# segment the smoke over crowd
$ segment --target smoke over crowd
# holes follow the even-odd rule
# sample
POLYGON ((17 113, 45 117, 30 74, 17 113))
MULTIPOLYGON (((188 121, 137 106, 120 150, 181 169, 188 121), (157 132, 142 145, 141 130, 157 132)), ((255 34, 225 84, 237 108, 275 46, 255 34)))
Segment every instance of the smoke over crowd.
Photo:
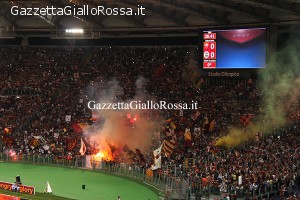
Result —
MULTIPOLYGON (((149 149, 155 126, 154 123, 145 117, 140 117, 144 115, 143 110, 117 110, 110 109, 106 110, 96 110, 100 122, 94 123, 93 126, 84 132, 85 137, 90 139, 89 143, 101 152, 103 152, 105 159, 112 160, 119 157, 124 153, 122 148, 126 145, 133 150, 138 149, 143 153, 149 149)), ((88 94, 90 98, 98 102, 107 103, 115 103, 120 100, 119 96, 124 92, 118 81, 114 79, 105 84, 97 83, 93 84, 93 87, 88 88, 88 94)), ((144 77, 137 77, 136 84, 135 98, 124 100, 124 102, 135 101, 142 101, 150 97, 145 91, 145 84, 147 81, 144 77)))
POLYGON ((236 128, 231 128, 227 134, 217 140, 216 145, 229 147, 233 147, 250 140, 254 139, 256 134, 259 132, 266 134, 273 130, 287 125, 290 123, 288 114, 292 107, 299 106, 300 88, 300 62, 298 53, 300 48, 300 41, 296 39, 295 40, 291 40, 290 45, 279 51, 271 56, 266 69, 260 70, 259 73, 260 83, 259 88, 262 93, 262 98, 260 108, 260 116, 255 116, 256 122, 244 129, 236 128))

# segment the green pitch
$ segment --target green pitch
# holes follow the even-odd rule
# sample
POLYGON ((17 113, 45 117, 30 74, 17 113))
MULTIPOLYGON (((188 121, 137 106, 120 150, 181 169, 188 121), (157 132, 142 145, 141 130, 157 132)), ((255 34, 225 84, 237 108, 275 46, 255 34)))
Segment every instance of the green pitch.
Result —
MULTIPOLYGON (((119 177, 86 170, 79 170, 75 169, 46 166, 12 163, 0 163, 0 181, 9 182, 15 182, 15 176, 20 175, 22 183, 29 186, 33 186, 36 188, 36 192, 43 193, 46 181, 50 181, 49 182, 53 191, 53 195, 74 199, 83 200, 116 200, 117 196, 120 195, 122 200, 157 200, 158 196, 150 189, 138 183, 119 177), (82 185, 86 185, 86 189, 82 190, 82 185)), ((52 198, 47 194, 50 200, 52 198)))

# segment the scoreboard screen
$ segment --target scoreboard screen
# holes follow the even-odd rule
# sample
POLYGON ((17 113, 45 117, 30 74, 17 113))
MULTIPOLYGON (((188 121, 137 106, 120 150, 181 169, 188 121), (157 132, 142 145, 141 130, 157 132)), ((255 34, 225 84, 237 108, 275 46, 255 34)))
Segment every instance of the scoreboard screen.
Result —
POLYGON ((239 29, 217 30, 206 30, 202 32, 201 38, 203 38, 203 54, 202 52, 203 68, 206 69, 212 69, 247 68, 266 68, 267 44, 267 32, 266 28, 252 28, 250 29, 239 29))

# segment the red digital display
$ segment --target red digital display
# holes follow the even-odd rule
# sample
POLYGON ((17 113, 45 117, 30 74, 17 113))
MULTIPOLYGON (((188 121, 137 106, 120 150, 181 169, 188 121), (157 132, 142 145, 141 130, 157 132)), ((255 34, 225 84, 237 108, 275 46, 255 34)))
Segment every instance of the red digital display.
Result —
POLYGON ((206 40, 215 40, 216 38, 216 33, 204 33, 203 37, 205 41, 206 40))
POLYGON ((209 42, 204 42, 203 45, 203 58, 206 59, 216 59, 216 42, 212 41, 207 41, 209 42))
POLYGON ((203 68, 206 69, 212 68, 216 68, 216 61, 214 60, 206 60, 208 61, 204 61, 203 64, 203 68))

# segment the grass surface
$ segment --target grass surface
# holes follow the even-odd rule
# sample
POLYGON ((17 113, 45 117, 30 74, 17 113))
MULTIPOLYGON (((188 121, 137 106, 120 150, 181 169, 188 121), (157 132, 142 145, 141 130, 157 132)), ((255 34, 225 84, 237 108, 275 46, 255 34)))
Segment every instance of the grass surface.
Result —
MULTIPOLYGON (((15 176, 20 175, 22 183, 29 186, 34 186, 36 189, 37 195, 34 197, 30 195, 23 196, 22 198, 31 199, 67 200, 66 198, 72 199, 85 200, 115 200, 119 194, 122 200, 157 200, 158 196, 153 191, 146 187, 135 182, 115 176, 111 176, 107 174, 84 170, 46 166, 24 164, 10 163, 0 163, 0 181, 9 182, 15 182, 15 176), (53 195, 39 193, 43 193, 46 181, 49 181, 53 191, 53 195), (81 188, 83 184, 87 186, 85 190, 81 188)), ((1 194, 5 192, 0 189, 1 194)), ((15 193, 4 193, 7 194, 17 194, 15 193)))
POLYGON ((36 195, 30 195, 19 193, 9 191, 0 189, 0 194, 4 194, 13 196, 17 196, 23 199, 34 200, 75 200, 73 199, 67 198, 53 195, 41 193, 36 193, 36 195))

